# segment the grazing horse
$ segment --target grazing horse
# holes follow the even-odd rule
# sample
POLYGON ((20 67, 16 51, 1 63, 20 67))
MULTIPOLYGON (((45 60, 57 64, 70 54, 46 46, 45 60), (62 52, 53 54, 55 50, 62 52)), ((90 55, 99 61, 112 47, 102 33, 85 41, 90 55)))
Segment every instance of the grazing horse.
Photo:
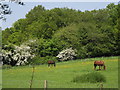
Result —
POLYGON ((51 64, 54 65, 55 68, 56 64, 55 61, 50 60, 49 62, 48 60, 48 68, 51 64))
POLYGON ((94 70, 96 70, 96 66, 99 66, 99 70, 103 69, 102 68, 103 65, 105 71, 106 67, 104 63, 104 61, 95 61, 94 64, 94 70))

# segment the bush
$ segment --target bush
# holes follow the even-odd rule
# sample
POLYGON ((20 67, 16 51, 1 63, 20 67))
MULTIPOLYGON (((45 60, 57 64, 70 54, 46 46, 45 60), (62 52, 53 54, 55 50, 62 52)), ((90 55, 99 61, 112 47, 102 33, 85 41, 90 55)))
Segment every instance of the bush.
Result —
POLYGON ((30 58, 31 60, 34 56, 34 54, 31 54, 32 49, 28 46, 23 44, 24 45, 18 46, 10 44, 9 45, 5 45, 3 49, 2 50, 2 58, 3 64, 5 64, 13 66, 26 65, 29 61, 30 58))
POLYGON ((92 72, 90 73, 84 74, 80 76, 76 76, 75 79, 74 77, 72 82, 80 83, 84 83, 88 82, 93 83, 102 82, 106 82, 106 78, 100 73, 96 72, 92 72))
POLYGON ((59 61, 64 61, 71 60, 75 59, 75 58, 77 54, 76 55, 76 50, 71 49, 73 48, 68 48, 64 50, 63 50, 60 52, 59 53, 56 57, 60 58, 59 59, 59 61))

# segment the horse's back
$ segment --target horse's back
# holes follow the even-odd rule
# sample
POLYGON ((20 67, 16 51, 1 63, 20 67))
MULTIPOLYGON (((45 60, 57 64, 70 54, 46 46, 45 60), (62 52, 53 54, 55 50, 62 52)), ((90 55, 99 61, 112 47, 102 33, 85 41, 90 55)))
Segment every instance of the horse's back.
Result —
POLYGON ((49 63, 47 64, 52 64, 56 62, 51 60, 47 62, 49 63))
POLYGON ((105 64, 104 63, 104 61, 95 61, 94 64, 101 65, 105 64))

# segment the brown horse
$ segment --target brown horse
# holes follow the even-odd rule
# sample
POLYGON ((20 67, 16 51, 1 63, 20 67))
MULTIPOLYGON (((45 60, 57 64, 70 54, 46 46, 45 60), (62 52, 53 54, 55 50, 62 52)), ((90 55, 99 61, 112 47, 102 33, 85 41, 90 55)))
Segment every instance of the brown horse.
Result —
POLYGON ((48 68, 51 64, 54 65, 55 68, 56 64, 55 61, 50 60, 49 62, 48 60, 48 68))
POLYGON ((94 70, 96 70, 96 66, 99 66, 99 70, 103 69, 102 68, 102 65, 105 71, 106 67, 104 63, 104 61, 95 61, 94 64, 94 70))

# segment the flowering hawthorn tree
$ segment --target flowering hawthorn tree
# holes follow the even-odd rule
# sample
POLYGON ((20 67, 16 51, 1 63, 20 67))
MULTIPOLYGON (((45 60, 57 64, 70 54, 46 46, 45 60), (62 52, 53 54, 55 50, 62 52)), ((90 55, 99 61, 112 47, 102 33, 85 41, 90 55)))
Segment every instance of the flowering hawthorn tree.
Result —
POLYGON ((35 55, 30 52, 32 51, 30 47, 26 45, 16 46, 14 44, 14 49, 8 50, 2 50, 2 51, 1 55, 0 55, 3 62, 3 64, 5 64, 14 66, 18 65, 16 66, 23 65, 24 65, 30 62, 27 62, 34 57, 34 56, 35 55))
POLYGON ((71 60, 75 59, 76 55, 77 57, 76 50, 71 49, 73 48, 68 48, 66 49, 61 51, 56 57, 60 58, 59 59, 59 61, 64 61, 71 60))

